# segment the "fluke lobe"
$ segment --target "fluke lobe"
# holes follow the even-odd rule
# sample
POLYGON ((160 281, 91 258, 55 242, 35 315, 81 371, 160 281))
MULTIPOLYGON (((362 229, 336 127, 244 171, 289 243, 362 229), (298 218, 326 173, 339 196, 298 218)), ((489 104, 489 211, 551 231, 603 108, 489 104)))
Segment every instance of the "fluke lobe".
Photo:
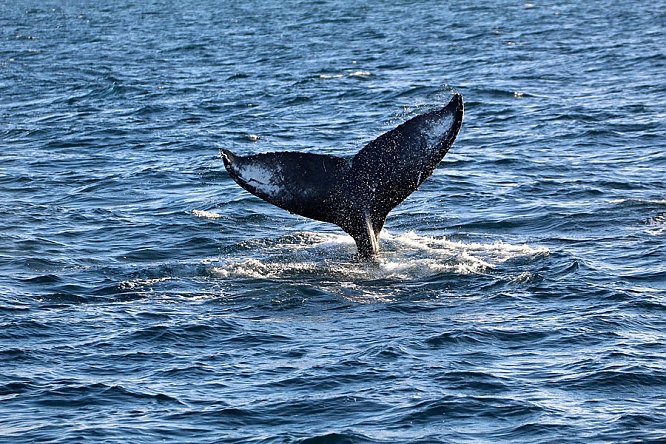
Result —
POLYGON ((390 211, 420 186, 432 173, 452 145, 462 125, 464 111, 462 95, 455 93, 449 103, 441 109, 417 116, 370 142, 349 161, 335 156, 295 152, 277 152, 238 157, 226 149, 221 150, 224 164, 231 177, 243 188, 266 201, 293 213, 317 220, 336 224, 354 238, 360 257, 367 258, 379 253, 379 234, 390 211))

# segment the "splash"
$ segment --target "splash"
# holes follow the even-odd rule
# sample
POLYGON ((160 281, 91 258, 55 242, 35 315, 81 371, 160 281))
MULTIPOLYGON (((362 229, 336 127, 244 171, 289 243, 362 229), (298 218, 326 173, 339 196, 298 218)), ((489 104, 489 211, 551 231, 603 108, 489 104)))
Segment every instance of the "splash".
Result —
POLYGON ((388 279, 403 280, 422 279, 441 274, 482 274, 490 272, 507 261, 518 258, 528 259, 546 256, 550 253, 547 248, 534 248, 527 245, 514 245, 502 242, 488 244, 450 240, 444 237, 427 237, 411 232, 395 235, 383 230, 382 235, 382 253, 375 261, 361 262, 354 259, 355 245, 351 237, 344 235, 303 232, 273 240, 255 250, 255 257, 226 261, 212 269, 213 274, 223 278, 239 278, 268 279, 310 277, 340 281, 359 281, 388 279))

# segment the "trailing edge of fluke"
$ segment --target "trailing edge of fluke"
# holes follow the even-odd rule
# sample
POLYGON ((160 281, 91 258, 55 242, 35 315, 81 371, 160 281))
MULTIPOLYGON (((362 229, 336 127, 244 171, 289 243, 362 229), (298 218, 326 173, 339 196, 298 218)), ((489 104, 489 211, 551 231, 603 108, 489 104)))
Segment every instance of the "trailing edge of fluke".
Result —
POLYGON ((367 258, 379 253, 379 234, 390 211, 412 193, 429 177, 451 147, 462 125, 464 110, 462 94, 454 94, 449 103, 441 109, 416 116, 367 144, 350 161, 335 156, 296 152, 273 152, 240 157, 225 149, 221 150, 224 164, 231 177, 244 189, 270 203, 293 213, 317 220, 336 224, 354 238, 360 257, 367 258))

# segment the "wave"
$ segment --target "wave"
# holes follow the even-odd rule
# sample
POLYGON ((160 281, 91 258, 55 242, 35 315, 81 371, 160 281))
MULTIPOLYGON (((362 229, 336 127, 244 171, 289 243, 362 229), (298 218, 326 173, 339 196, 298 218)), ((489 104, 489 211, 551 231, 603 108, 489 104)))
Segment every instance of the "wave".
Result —
POLYGON ((620 198, 616 199, 611 199, 608 201, 612 204, 623 204, 644 205, 666 206, 666 199, 653 199, 631 198, 620 198))

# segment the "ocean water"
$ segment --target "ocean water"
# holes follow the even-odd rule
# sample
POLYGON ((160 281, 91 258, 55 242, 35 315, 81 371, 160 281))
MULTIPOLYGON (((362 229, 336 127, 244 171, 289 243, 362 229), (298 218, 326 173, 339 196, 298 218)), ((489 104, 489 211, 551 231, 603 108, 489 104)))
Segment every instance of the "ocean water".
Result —
POLYGON ((666 431, 666 2, 598 1, 387 2, 315 1, 13 1, 0 2, 0 442, 194 442, 198 443, 665 442, 666 431), (338 228, 291 215, 240 189, 225 172, 218 150, 228 148, 240 154, 292 150, 351 157, 362 146, 410 117, 445 104, 453 90, 465 95, 466 117, 458 140, 430 179, 390 214, 381 238, 382 255, 373 262, 358 262, 353 241, 338 228))

